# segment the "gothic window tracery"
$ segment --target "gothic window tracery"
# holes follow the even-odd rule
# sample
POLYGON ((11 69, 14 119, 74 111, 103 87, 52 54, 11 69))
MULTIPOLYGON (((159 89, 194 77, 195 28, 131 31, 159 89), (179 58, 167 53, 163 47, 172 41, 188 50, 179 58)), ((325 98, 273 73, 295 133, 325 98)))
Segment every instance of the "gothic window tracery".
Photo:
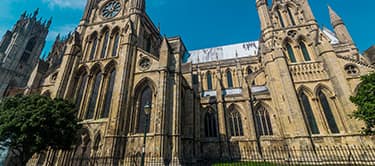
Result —
POLYGON ((347 65, 345 68, 346 73, 349 75, 357 75, 359 73, 359 69, 354 65, 347 65))
POLYGON ((105 95, 104 106, 103 111, 101 115, 101 118, 108 118, 111 107, 111 104, 113 92, 115 80, 116 74, 116 70, 112 70, 109 74, 107 80, 107 87, 105 95))
POLYGON ((227 78, 228 89, 229 88, 233 88, 233 83, 232 74, 230 70, 228 70, 226 74, 227 78))
POLYGON ((120 37, 119 32, 116 32, 114 35, 114 39, 112 49, 112 57, 116 57, 117 55, 118 50, 119 42, 120 37))
POLYGON ((99 97, 99 90, 102 78, 102 73, 99 71, 92 80, 93 80, 93 83, 89 100, 87 108, 87 110, 86 114, 85 119, 92 119, 94 118, 95 110, 99 97))
POLYGON ((310 132, 313 134, 318 134, 320 133, 319 130, 314 114, 312 110, 312 108, 308 97, 303 91, 300 95, 300 101, 302 104, 305 117, 305 118, 308 123, 310 132))
POLYGON ((211 72, 208 71, 206 75, 207 79, 207 88, 208 90, 212 90, 212 76, 211 72))
POLYGON ((296 61, 296 58, 292 47, 288 42, 286 45, 287 52, 289 56, 290 61, 293 63, 297 62, 296 61))
POLYGON ((287 6, 289 7, 285 7, 287 8, 287 12, 292 25, 292 26, 296 25, 293 15, 291 8, 292 7, 287 6))
POLYGON ((110 1, 109 3, 105 4, 103 8, 101 10, 102 15, 101 13, 101 15, 105 18, 111 18, 117 16, 121 9, 121 4, 117 1, 110 1))
POLYGON ((242 123, 241 116, 239 112, 234 108, 232 108, 229 113, 229 127, 231 134, 231 136, 242 136, 244 135, 242 123))
POLYGON ((276 9, 277 11, 276 10, 277 14, 277 15, 279 19, 281 28, 284 28, 285 26, 284 19, 283 21, 282 12, 281 14, 280 9, 276 9))
POLYGON ((36 44, 36 40, 37 39, 33 38, 31 39, 30 39, 26 46, 25 50, 20 60, 21 63, 26 63, 29 59, 36 44))
POLYGON ((321 107, 323 110, 324 115, 326 119, 327 123, 331 133, 339 133, 339 130, 336 121, 332 112, 332 108, 326 95, 321 89, 318 93, 318 96, 321 107))
POLYGON ((91 45, 89 60, 94 60, 97 46, 98 41, 96 33, 95 35, 94 33, 91 37, 91 41, 90 45, 91 45))
POLYGON ((273 132, 270 119, 269 113, 263 106, 259 106, 257 110, 256 108, 255 115, 255 121, 258 135, 261 136, 273 135, 273 132))
POLYGON ((147 85, 142 91, 139 96, 137 102, 138 100, 138 120, 136 132, 139 133, 144 133, 146 129, 147 134, 149 131, 150 133, 150 117, 152 116, 148 115, 146 117, 145 109, 144 109, 146 105, 152 106, 152 95, 153 93, 151 88, 147 85), (145 125, 147 125, 147 128, 145 128, 145 125))
POLYGON ((104 38, 102 46, 101 54, 100 58, 105 58, 107 53, 107 51, 109 40, 109 32, 107 29, 104 33, 104 38))
POLYGON ((216 137, 218 136, 218 132, 216 115, 215 111, 211 108, 209 108, 205 115, 204 122, 205 120, 205 136, 208 137, 216 137))
POLYGON ((311 58, 306 46, 304 42, 302 40, 299 45, 300 45, 301 51, 305 61, 311 61, 311 58))
POLYGON ((76 100, 76 105, 79 109, 81 106, 81 105, 84 93, 84 90, 87 84, 88 78, 88 76, 86 72, 84 72, 80 77, 80 83, 78 87, 77 85, 77 90, 76 90, 77 92, 76 99, 75 102, 76 100))

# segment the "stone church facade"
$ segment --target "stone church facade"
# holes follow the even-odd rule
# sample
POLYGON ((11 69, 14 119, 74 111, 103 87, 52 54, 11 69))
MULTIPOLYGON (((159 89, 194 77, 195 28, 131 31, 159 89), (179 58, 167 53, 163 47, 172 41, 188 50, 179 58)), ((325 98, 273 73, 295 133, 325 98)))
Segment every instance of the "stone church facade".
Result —
POLYGON ((329 8, 333 31, 319 27, 307 0, 255 0, 260 19, 262 34, 260 40, 219 47, 192 51, 188 51, 180 37, 163 37, 145 12, 145 0, 88 0, 82 19, 76 30, 65 40, 60 39, 55 43, 48 62, 48 72, 34 69, 28 84, 31 89, 25 93, 38 93, 74 101, 79 109, 78 116, 82 121, 84 128, 81 132, 79 144, 68 151, 49 150, 36 156, 29 165, 42 165, 48 163, 59 165, 69 165, 76 158, 85 158, 106 157, 115 161, 142 154, 143 132, 147 133, 145 153, 147 157, 163 161, 176 161, 181 164, 195 162, 202 159, 237 158, 243 155, 239 149, 288 145, 298 147, 316 145, 374 145, 373 138, 361 135, 359 131, 364 124, 347 116, 357 108, 350 102, 349 97, 355 94, 360 81, 360 77, 374 71, 375 67, 360 55, 343 21, 333 10, 329 8), (144 113, 146 107, 151 109, 149 116, 144 113))
POLYGON ((10 96, 21 93, 22 94, 25 89, 31 73, 34 68, 39 61, 39 57, 45 44, 45 40, 47 36, 49 27, 50 27, 52 20, 44 21, 44 22, 40 19, 37 18, 39 10, 37 9, 34 13, 28 14, 25 12, 21 15, 19 19, 12 29, 7 31, 0 42, 0 99, 4 96, 10 96))

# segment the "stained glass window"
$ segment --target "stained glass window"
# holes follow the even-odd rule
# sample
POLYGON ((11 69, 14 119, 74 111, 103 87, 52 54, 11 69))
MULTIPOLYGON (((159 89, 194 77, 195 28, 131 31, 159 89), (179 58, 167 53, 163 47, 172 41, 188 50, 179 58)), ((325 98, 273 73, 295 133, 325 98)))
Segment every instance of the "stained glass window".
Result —
POLYGON ((242 136, 244 135, 243 130, 242 122, 240 113, 235 109, 234 108, 230 111, 229 116, 229 127, 231 134, 231 136, 242 136))
POLYGON ((109 31, 107 30, 104 35, 104 38, 102 48, 101 54, 100 58, 105 58, 107 53, 108 44, 109 40, 109 31))
POLYGON ((233 88, 233 82, 232 75, 231 71, 228 70, 226 74, 227 78, 228 88, 233 88))
POLYGON ((84 73, 80 78, 80 84, 77 88, 79 89, 77 89, 76 104, 79 109, 80 108, 83 97, 85 87, 86 87, 88 79, 88 77, 87 73, 84 73))
POLYGON ((300 46, 303 56, 306 62, 307 61, 311 61, 311 59, 308 51, 306 46, 304 42, 300 42, 300 46))
POLYGON ((293 14, 290 9, 290 7, 287 7, 287 11, 290 19, 293 26, 296 25, 295 22, 294 17, 293 19, 293 14))
POLYGON ((34 38, 32 38, 27 44, 24 52, 21 58, 20 57, 20 62, 23 63, 27 62, 29 59, 31 55, 36 44, 36 39, 34 38))
POLYGON ((119 40, 120 36, 118 32, 117 32, 114 37, 114 40, 112 50, 112 57, 118 56, 117 55, 118 48, 119 42, 119 40))
POLYGON ((319 129, 317 125, 315 117, 313 113, 311 105, 309 99, 306 95, 305 93, 301 93, 300 98, 301 101, 303 106, 303 110, 305 115, 306 121, 308 122, 309 128, 312 134, 320 134, 319 129))
POLYGON ((87 108, 86 119, 93 119, 94 117, 95 110, 96 106, 99 96, 99 91, 100 85, 102 78, 102 73, 100 72, 98 72, 94 79, 94 83, 92 87, 90 98, 87 108))
POLYGON ((282 15, 279 9, 277 9, 277 13, 279 18, 281 27, 285 27, 284 21, 283 20, 282 15))
POLYGON ((107 90, 105 95, 104 106, 103 111, 101 115, 101 118, 107 118, 109 116, 109 112, 110 112, 112 98, 114 85, 115 81, 116 72, 114 69, 110 74, 108 79, 107 86, 107 90))
POLYGON ((319 96, 320 103, 323 109, 324 114, 328 124, 329 130, 330 128, 331 133, 339 133, 339 130, 337 125, 333 114, 332 111, 331 107, 327 98, 325 94, 320 90, 318 93, 318 98, 319 96))
POLYGON ((97 36, 95 36, 97 35, 93 36, 93 38, 91 42, 93 42, 91 44, 91 48, 89 60, 93 60, 95 57, 96 49, 98 40, 97 42, 97 36))
POLYGON ((147 125, 146 132, 149 132, 150 120, 150 115, 146 116, 145 110, 144 109, 147 104, 150 105, 152 105, 152 91, 150 87, 148 86, 144 88, 140 95, 138 99, 138 120, 137 133, 144 133, 145 129, 145 125, 147 125))
POLYGON ((267 110, 262 106, 261 106, 255 111, 255 115, 256 125, 258 135, 263 136, 269 135, 273 135, 273 132, 272 128, 269 114, 267 110))
POLYGON ((295 55, 293 49, 289 43, 285 46, 287 47, 287 51, 289 56, 290 61, 293 63, 297 62, 296 61, 295 55))
POLYGON ((216 137, 218 136, 217 129, 218 131, 217 125, 217 121, 215 112, 211 109, 207 111, 205 117, 205 136, 208 137, 216 137))
POLYGON ((207 72, 207 86, 208 90, 212 90, 212 76, 211 72, 207 72))

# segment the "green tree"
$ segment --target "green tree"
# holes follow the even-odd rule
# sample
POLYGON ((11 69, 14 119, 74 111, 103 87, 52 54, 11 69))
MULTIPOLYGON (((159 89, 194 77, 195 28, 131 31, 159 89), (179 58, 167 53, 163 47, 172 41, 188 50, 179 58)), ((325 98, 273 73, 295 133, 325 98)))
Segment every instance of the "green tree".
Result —
POLYGON ((76 117, 76 109, 74 104, 62 99, 52 99, 46 96, 34 95, 28 96, 18 96, 5 98, 0 101, 0 144, 4 147, 9 147, 12 151, 14 155, 24 166, 34 153, 40 152, 50 147, 53 149, 68 149, 74 144, 77 133, 81 127, 78 123, 78 119, 76 117))
POLYGON ((375 80, 375 73, 371 73, 371 74, 364 76, 361 77, 361 81, 362 81, 358 89, 357 95, 350 98, 353 103, 358 107, 358 110, 353 113, 353 117, 357 119, 365 121, 366 127, 362 129, 364 133, 374 135, 375 133, 375 80))

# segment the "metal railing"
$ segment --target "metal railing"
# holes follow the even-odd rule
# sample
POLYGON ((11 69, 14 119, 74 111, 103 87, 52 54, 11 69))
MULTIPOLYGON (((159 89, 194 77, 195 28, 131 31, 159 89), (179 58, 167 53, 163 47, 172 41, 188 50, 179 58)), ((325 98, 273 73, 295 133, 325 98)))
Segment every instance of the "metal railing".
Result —
MULTIPOLYGON (((313 165, 325 165, 329 166, 336 165, 351 165, 355 166, 360 165, 375 165, 375 148, 370 146, 357 146, 346 145, 342 146, 321 146, 313 147, 309 146, 303 147, 291 147, 287 146, 275 147, 270 147, 261 149, 261 153, 257 148, 242 148, 235 150, 226 158, 197 158, 197 160, 179 160, 165 159, 158 157, 150 157, 146 156, 145 163, 146 166, 195 166, 252 166, 261 165, 268 166, 291 165, 304 165, 308 166, 313 165)), ((91 158, 77 157, 71 158, 66 161, 58 164, 61 165, 88 166, 104 166, 108 165, 121 166, 139 166, 141 162, 141 155, 135 155, 123 158, 103 157, 89 157, 91 158)))

